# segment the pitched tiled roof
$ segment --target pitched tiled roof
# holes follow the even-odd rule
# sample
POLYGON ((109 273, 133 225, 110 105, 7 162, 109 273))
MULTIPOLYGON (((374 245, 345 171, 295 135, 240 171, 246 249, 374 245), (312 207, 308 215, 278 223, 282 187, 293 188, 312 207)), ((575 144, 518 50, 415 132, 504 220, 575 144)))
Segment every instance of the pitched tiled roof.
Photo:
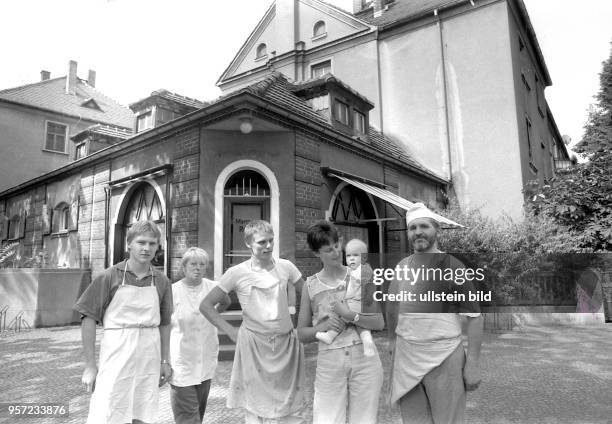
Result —
POLYGON ((368 136, 372 147, 377 149, 410 165, 411 166, 429 174, 437 175, 436 173, 422 165, 413 158, 404 147, 401 146, 401 143, 385 135, 375 128, 370 126, 368 133, 368 136))
MULTIPOLYGON (((297 96, 293 93, 299 85, 295 85, 287 81, 284 75, 276 72, 269 76, 243 89, 243 90, 264 98, 299 115, 310 119, 331 129, 332 125, 327 120, 312 109, 307 102, 297 96)), ((364 146, 370 147, 390 157, 397 159, 411 167, 433 176, 437 175, 414 159, 406 149, 402 147, 400 143, 386 136, 371 126, 368 133, 369 143, 364 142, 364 146)))
POLYGON ((0 100, 5 100, 11 102, 48 110, 77 117, 84 119, 127 128, 132 128, 134 124, 134 116, 129 108, 121 105, 98 91, 83 80, 77 78, 76 91, 74 95, 65 93, 66 76, 17 87, 0 91, 0 100), (100 109, 83 106, 87 101, 93 99, 100 109))
POLYGON ((160 90, 153 91, 149 97, 140 100, 129 105, 133 108, 138 105, 156 96, 196 109, 199 109, 209 104, 196 99, 180 95, 169 91, 164 89, 158 89, 160 90))
POLYGON ((465 3, 468 0, 395 0, 387 5, 388 9, 384 11, 380 17, 373 17, 373 8, 368 9, 364 12, 358 13, 355 16, 371 25, 382 26, 386 26, 401 21, 410 17, 414 17, 439 9, 461 3, 465 3))
POLYGON ((132 130, 113 126, 98 124, 96 124, 89 127, 70 138, 75 141, 79 141, 85 138, 90 134, 97 134, 104 135, 124 140, 130 137, 134 134, 132 130))
POLYGON ((334 83, 340 86, 365 102, 370 104, 373 108, 374 103, 360 93, 355 90, 330 73, 326 73, 326 74, 297 83, 292 84, 294 91, 298 92, 304 90, 324 84, 328 82, 334 83))
POLYGON ((296 96, 292 91, 292 86, 281 73, 272 73, 271 75, 247 87, 246 90, 256 95, 264 98, 297 114, 308 118, 312 120, 328 126, 327 120, 312 109, 306 101, 296 96))

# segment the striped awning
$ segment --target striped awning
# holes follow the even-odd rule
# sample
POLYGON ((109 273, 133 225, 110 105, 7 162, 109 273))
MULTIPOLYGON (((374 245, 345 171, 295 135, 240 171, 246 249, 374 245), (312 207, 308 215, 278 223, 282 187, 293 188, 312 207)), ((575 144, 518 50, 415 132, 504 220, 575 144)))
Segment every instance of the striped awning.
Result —
MULTIPOLYGON (((386 189, 362 182, 352 178, 350 178, 333 173, 329 173, 328 175, 339 179, 380 199, 402 209, 407 210, 413 207, 414 203, 386 189)), ((464 228, 464 226, 440 215, 434 213, 436 220, 440 223, 442 227, 449 228, 464 228)))

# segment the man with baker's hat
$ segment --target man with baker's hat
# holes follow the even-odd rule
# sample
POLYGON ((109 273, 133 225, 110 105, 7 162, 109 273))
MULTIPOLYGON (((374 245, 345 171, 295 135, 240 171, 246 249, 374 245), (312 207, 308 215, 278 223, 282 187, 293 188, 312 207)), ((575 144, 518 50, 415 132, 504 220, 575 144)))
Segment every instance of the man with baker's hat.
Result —
POLYGON ((454 257, 439 250, 437 235, 441 226, 462 226, 435 213, 420 203, 416 203, 406 214, 408 242, 415 252, 398 263, 399 270, 407 268, 421 273, 397 273, 396 280, 391 283, 389 293, 414 293, 413 301, 396 301, 387 303, 387 321, 393 356, 390 391, 390 402, 399 404, 403 423, 418 423, 451 424, 464 422, 464 415, 466 404, 466 391, 475 390, 480 382, 479 356, 482 337, 482 319, 478 302, 469 300, 469 293, 474 291, 474 281, 466 279, 465 266, 454 257), (467 355, 462 343, 462 319, 467 319, 467 355))

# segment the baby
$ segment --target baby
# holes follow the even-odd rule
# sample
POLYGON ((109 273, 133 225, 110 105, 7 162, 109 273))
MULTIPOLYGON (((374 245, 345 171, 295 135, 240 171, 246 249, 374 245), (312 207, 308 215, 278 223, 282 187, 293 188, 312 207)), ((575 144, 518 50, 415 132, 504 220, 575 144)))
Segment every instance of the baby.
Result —
MULTIPOLYGON (((345 295, 345 300, 348 307, 351 311, 358 312, 362 312, 362 288, 372 281, 373 271, 369 264, 366 262, 368 250, 366 244, 362 241, 358 239, 352 239, 346 244, 345 249, 346 261, 351 273, 351 277, 345 295)), ((376 348, 370 331, 357 326, 354 326, 362 341, 365 356, 376 356, 376 348)), ((334 331, 317 333, 316 338, 330 345, 338 334, 334 331)))

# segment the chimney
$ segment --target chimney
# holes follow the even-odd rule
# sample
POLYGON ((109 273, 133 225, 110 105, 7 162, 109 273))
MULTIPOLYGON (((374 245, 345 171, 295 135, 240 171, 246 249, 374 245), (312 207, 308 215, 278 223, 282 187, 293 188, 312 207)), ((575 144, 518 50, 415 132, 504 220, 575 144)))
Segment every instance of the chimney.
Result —
POLYGON ((353 0, 353 14, 355 14, 361 11, 363 7, 363 0, 353 0))
POLYGON ((72 95, 76 94, 77 76, 77 62, 72 60, 69 63, 69 70, 68 74, 66 78, 66 85, 65 90, 66 94, 72 94, 72 95))
POLYGON ((45 70, 41 70, 40 74, 41 76, 41 81, 45 81, 50 79, 50 72, 45 70))
POLYGON ((93 70, 89 70, 88 75, 88 83, 91 87, 95 87, 96 79, 96 72, 93 70))
POLYGON ((384 4, 385 4, 384 0, 373 0, 374 13, 374 17, 378 17, 382 15, 384 8, 384 4))

